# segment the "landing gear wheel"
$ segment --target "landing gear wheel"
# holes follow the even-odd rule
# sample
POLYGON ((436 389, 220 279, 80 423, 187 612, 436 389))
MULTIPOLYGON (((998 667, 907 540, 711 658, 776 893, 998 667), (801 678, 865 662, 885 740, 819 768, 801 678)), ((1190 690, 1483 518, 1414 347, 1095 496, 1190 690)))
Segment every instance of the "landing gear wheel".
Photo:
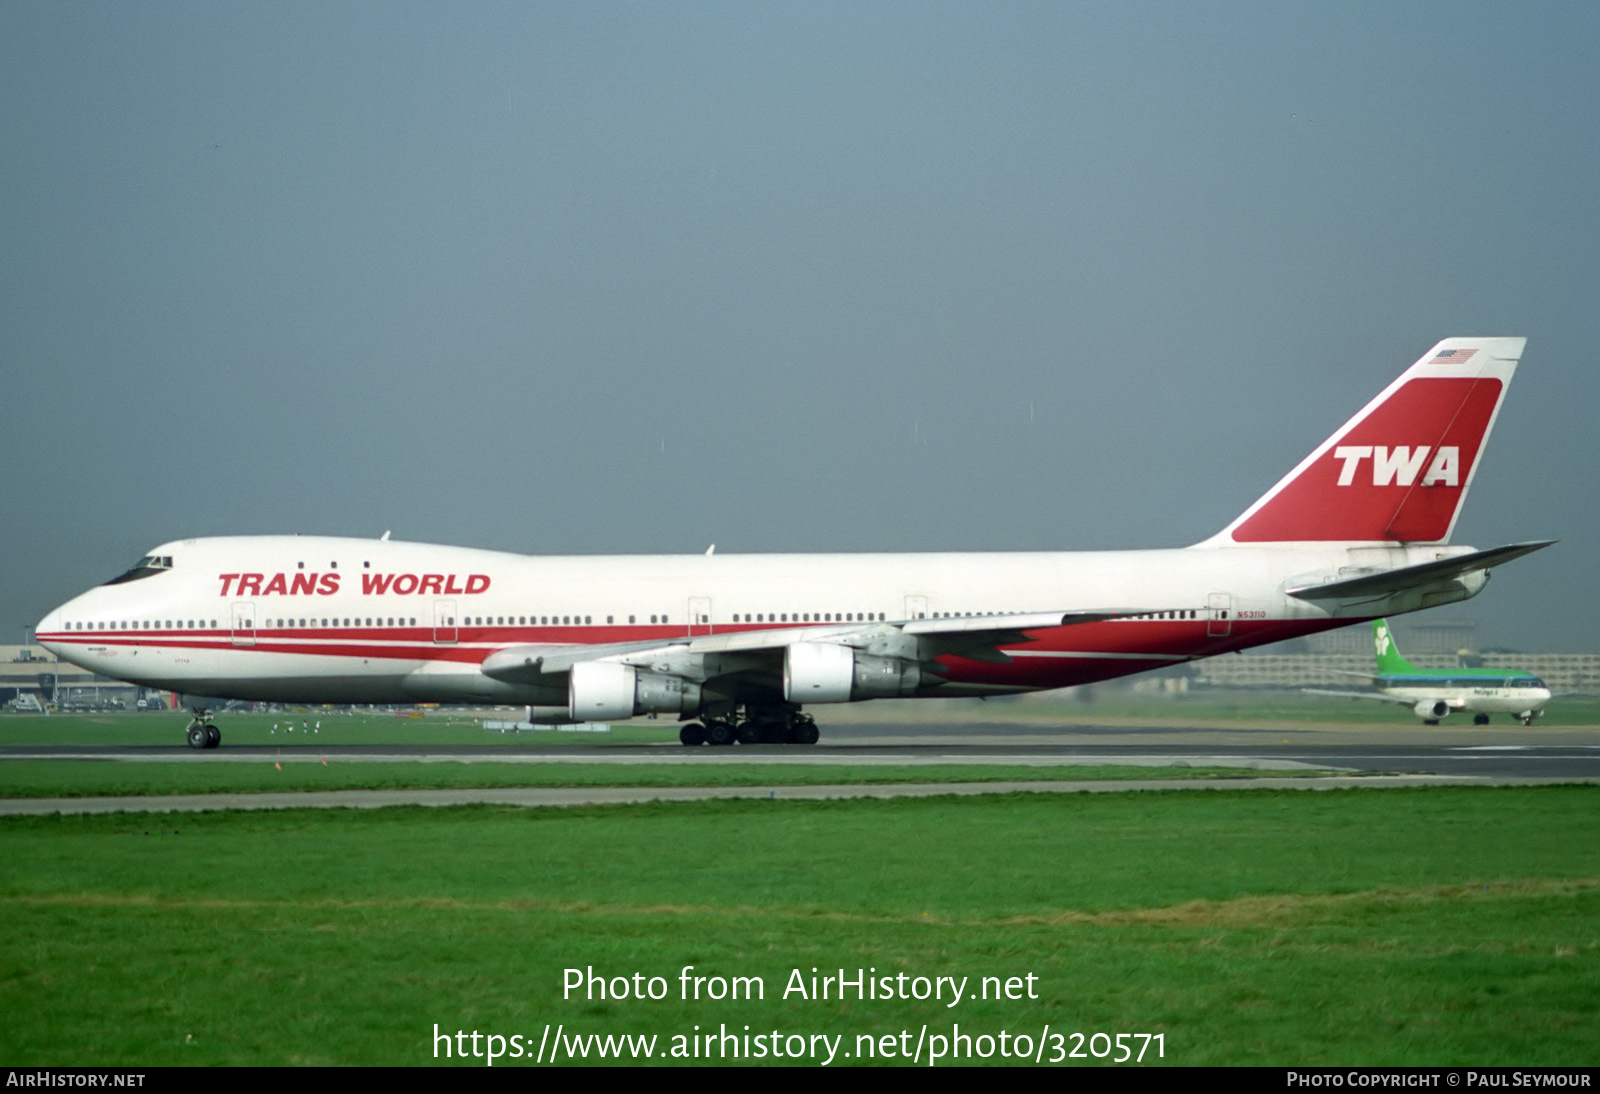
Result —
POLYGON ((187 732, 187 740, 189 747, 199 750, 210 747, 210 737, 206 726, 197 722, 191 724, 187 732))
POLYGON ((753 745, 762 743, 767 739, 766 728, 763 723, 750 721, 746 721, 738 727, 736 736, 739 744, 744 745, 753 745))
POLYGON ((680 742, 685 746, 699 746, 705 744, 707 739, 706 727, 698 723, 689 723, 680 728, 680 742))
POLYGON ((1490 721, 1488 714, 1479 713, 1474 716, 1474 725, 1488 725, 1490 721))
POLYGON ((807 716, 794 721, 789 730, 789 740, 796 744, 807 745, 815 745, 821 736, 814 720, 807 716))
POLYGON ((705 729, 707 743, 714 746, 725 746, 730 745, 734 742, 735 736, 734 728, 730 723, 716 720, 706 722, 705 729))
POLYGON ((213 724, 208 723, 205 727, 206 737, 206 743, 204 747, 211 749, 217 748, 220 744, 221 737, 220 730, 213 724))

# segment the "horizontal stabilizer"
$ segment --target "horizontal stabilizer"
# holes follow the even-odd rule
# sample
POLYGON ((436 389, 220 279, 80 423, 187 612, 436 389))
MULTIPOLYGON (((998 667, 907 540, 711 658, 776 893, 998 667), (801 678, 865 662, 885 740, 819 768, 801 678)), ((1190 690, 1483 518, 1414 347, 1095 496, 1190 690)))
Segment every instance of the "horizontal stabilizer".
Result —
POLYGON ((1515 544, 1328 583, 1288 589, 1286 594, 1304 600, 1338 600, 1383 596, 1447 580, 1470 572, 1484 570, 1537 551, 1557 541, 1551 540, 1515 544))

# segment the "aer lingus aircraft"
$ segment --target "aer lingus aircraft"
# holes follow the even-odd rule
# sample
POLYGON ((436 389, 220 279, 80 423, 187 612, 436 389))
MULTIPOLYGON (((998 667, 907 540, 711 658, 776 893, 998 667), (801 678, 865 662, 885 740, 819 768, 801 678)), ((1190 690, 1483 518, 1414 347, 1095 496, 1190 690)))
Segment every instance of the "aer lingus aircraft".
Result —
POLYGON ((1351 698, 1380 700, 1410 707, 1426 724, 1435 725, 1451 713, 1473 713, 1475 725, 1487 725, 1491 713, 1508 713, 1526 725, 1541 714, 1552 694, 1537 675, 1519 670, 1488 668, 1419 669, 1400 654, 1386 620, 1380 619, 1373 622, 1376 672, 1370 676, 1375 692, 1349 692, 1305 688, 1306 693, 1351 698))
MULTIPOLYGON (((1490 568, 1548 544, 1522 543, 1482 550, 1448 543, 1526 339, 1450 338, 1437 344, 1221 532, 1188 548, 1113 552, 542 557, 383 540, 282 536, 185 539, 158 546, 126 572, 54 609, 38 626, 37 641, 65 659, 102 675, 197 696, 304 703, 447 703, 528 705, 530 718, 549 723, 613 720, 654 712, 678 717, 683 743, 816 742, 819 731, 804 707, 883 698, 1007 695, 1107 679, 1472 597, 1485 586, 1490 568)), ((221 738, 203 700, 191 700, 190 745, 214 748, 221 738)))

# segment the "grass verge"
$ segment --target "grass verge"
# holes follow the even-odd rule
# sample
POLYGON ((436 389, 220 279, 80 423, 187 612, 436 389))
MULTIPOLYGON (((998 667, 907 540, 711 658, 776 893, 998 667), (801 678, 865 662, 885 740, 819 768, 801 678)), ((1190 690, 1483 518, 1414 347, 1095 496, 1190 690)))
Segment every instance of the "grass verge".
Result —
POLYGON ((1600 790, 1557 788, 992 797, 819 803, 717 802, 551 811, 492 808, 27 818, 1 820, 0 1057, 14 1064, 440 1064, 434 1027, 521 1037, 530 1054, 544 1032, 654 1035, 663 1054, 675 1035, 729 1031, 834 1036, 847 1064, 889 1036, 986 1034, 996 1064, 1001 1032, 1045 1042, 1048 1032, 1162 1033, 1165 1064, 1594 1065, 1600 1030, 1600 790), (884 976, 1031 981, 1020 998, 920 1000, 783 994, 813 971, 884 976), (662 981, 662 1000, 598 999, 562 991, 568 969, 662 981), (683 970, 763 986, 760 999, 683 999, 683 970))
POLYGON ((421 789, 470 787, 725 786, 859 785, 876 783, 1171 779, 1259 776, 1262 772, 1246 768, 1100 765, 924 765, 666 764, 334 762, 277 762, 264 756, 259 762, 219 764, 9 760, 0 763, 0 797, 128 796, 352 789, 421 789))

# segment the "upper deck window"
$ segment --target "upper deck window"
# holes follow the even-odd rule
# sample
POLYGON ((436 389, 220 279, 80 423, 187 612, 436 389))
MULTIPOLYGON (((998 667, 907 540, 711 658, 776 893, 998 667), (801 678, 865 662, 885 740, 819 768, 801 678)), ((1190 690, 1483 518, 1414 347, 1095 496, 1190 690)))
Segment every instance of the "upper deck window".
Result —
POLYGON ((173 569, 172 556, 146 556, 128 570, 103 584, 108 585, 120 584, 152 576, 173 569))

